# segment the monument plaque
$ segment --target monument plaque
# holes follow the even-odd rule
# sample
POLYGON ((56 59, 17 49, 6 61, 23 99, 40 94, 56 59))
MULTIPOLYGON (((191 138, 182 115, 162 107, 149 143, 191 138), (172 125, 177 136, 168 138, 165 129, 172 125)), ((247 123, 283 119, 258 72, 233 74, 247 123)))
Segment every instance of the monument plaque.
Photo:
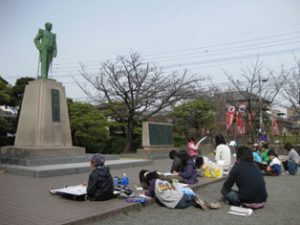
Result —
POLYGON ((168 146, 172 146, 173 144, 173 127, 171 124, 159 123, 148 123, 149 139, 149 145, 152 146, 163 146, 167 145, 168 146))
POLYGON ((52 108, 52 121, 55 122, 60 122, 60 103, 59 90, 52 89, 51 92, 52 108))
POLYGON ((148 122, 143 122, 143 123, 142 143, 143 149, 138 149, 137 152, 139 154, 149 155, 158 154, 166 154, 172 149, 174 149, 173 142, 174 144, 173 137, 173 128, 172 124, 168 123, 148 122))

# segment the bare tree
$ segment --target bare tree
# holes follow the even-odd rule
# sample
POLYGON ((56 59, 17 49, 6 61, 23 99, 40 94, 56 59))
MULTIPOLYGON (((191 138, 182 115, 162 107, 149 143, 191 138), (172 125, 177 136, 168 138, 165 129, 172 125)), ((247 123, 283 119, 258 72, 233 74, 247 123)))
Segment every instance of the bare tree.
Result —
MULTIPOLYGON (((127 57, 118 57, 114 62, 108 61, 102 64, 99 74, 96 76, 90 76, 82 65, 81 74, 88 82, 100 95, 100 101, 107 104, 113 112, 121 118, 124 118, 127 124, 126 131, 126 145, 123 152, 129 152, 133 143, 134 129, 138 121, 143 121, 157 113, 177 103, 178 101, 192 97, 200 86, 201 78, 193 76, 188 76, 187 70, 181 73, 176 72, 166 75, 162 69, 143 61, 138 53, 132 53, 127 57), (118 110, 116 102, 122 103, 126 109, 126 112, 118 110)), ((79 84, 83 91, 91 97, 93 96, 87 88, 79 84)))
POLYGON ((297 60, 295 56, 294 57, 296 64, 296 66, 289 71, 289 75, 286 79, 286 85, 284 86, 282 94, 285 99, 289 102, 294 112, 297 113, 298 116, 300 116, 300 60, 297 60))
MULTIPOLYGON (((245 66, 241 68, 241 72, 238 80, 234 75, 230 74, 225 71, 224 72, 228 79, 229 83, 227 93, 227 101, 238 104, 242 102, 246 104, 250 119, 254 122, 254 117, 256 117, 260 114, 260 121, 262 117, 260 113, 264 109, 269 105, 271 105, 286 81, 286 74, 283 69, 279 74, 267 68, 263 63, 258 56, 256 59, 255 63, 250 66, 245 66), (241 97, 236 97, 239 95, 241 97)), ((252 141, 254 141, 255 127, 249 127, 251 135, 252 141)))

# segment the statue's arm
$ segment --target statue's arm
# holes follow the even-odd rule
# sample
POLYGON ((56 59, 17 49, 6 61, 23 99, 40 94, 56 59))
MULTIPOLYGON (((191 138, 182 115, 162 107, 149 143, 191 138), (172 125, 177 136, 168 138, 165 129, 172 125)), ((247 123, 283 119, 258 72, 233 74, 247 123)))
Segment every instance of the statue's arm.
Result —
POLYGON ((37 49, 41 50, 42 48, 40 40, 42 39, 43 34, 43 30, 41 29, 39 29, 38 33, 34 39, 35 47, 36 45, 37 49))

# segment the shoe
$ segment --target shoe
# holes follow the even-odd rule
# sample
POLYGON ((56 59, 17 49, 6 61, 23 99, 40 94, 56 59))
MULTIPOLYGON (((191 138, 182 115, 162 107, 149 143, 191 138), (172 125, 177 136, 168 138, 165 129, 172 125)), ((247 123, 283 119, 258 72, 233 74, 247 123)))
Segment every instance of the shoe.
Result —
POLYGON ((212 202, 207 204, 209 205, 207 207, 210 209, 220 209, 221 205, 220 202, 212 202))
POLYGON ((128 195, 122 192, 120 194, 119 193, 117 197, 121 199, 125 199, 128 198, 128 195))
POLYGON ((199 205, 202 210, 208 209, 207 208, 207 202, 204 200, 198 197, 196 197, 195 202, 199 205))
POLYGON ((58 193, 52 188, 51 188, 47 191, 52 195, 56 195, 58 193))

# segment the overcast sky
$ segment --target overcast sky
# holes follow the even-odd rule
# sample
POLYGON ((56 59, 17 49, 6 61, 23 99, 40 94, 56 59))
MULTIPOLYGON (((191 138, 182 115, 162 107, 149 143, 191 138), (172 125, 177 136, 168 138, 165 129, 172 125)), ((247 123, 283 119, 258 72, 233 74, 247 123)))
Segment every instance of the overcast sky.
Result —
POLYGON ((289 68, 295 64, 293 53, 300 59, 300 0, 105 0, 0 0, 0 75, 10 83, 14 84, 16 79, 23 76, 37 77, 38 52, 34 45, 33 40, 39 28, 44 28, 45 22, 51 22, 53 26, 53 32, 57 34, 58 56, 54 60, 50 77, 62 82, 66 89, 67 96, 83 101, 86 97, 75 84, 74 79, 80 80, 79 71, 79 61, 86 65, 90 73, 96 73, 101 63, 106 60, 115 58, 119 55, 128 55, 130 51, 138 51, 145 60, 153 62, 160 66, 164 67, 166 72, 187 69, 194 73, 204 76, 210 75, 214 82, 220 83, 226 80, 223 70, 235 75, 238 79, 240 67, 254 63, 258 55, 271 70, 279 71, 282 64, 289 68))

